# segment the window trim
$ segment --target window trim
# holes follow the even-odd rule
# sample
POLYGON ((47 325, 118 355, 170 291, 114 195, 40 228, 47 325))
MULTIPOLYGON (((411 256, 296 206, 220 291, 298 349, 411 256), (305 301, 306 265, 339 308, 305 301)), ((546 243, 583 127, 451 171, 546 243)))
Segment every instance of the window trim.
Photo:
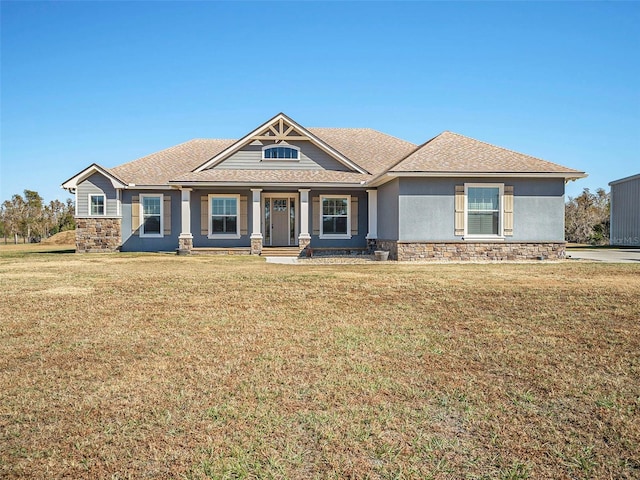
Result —
POLYGON ((164 238, 164 194, 142 194, 142 192, 139 196, 139 204, 140 202, 139 213, 140 224, 139 231, 139 236, 142 238, 164 238), (144 228, 144 198, 153 198, 160 198, 160 222, 159 233, 145 233, 144 228))
POLYGON ((504 190, 504 183, 464 183, 464 237, 474 240, 488 239, 493 240, 500 239, 504 240, 504 224, 503 220, 504 210, 503 204, 504 190), (498 234, 468 234, 468 218, 469 214, 468 199, 468 189, 471 188, 499 188, 498 219, 498 234))
POLYGON ((107 203, 106 194, 101 194, 89 193, 88 196, 88 216, 93 217, 99 217, 106 216, 107 210, 107 203), (101 214, 96 214, 92 213, 92 197, 102 197, 103 199, 103 213, 101 214))
POLYGON ((241 205, 240 199, 241 195, 239 194, 208 194, 208 239, 240 239, 241 237, 240 228, 241 218, 242 212, 240 211, 241 205), (237 219, 236 224, 236 233, 215 233, 211 230, 213 226, 212 221, 212 198, 234 198, 236 201, 236 215, 237 219))
POLYGON ((262 151, 261 158, 262 161, 271 161, 276 162, 280 161, 289 162, 300 162, 300 147, 292 145, 286 144, 285 145, 281 144, 269 144, 271 145, 266 145, 262 147, 262 151), (265 158, 265 151, 273 148, 277 148, 280 147, 285 147, 297 151, 297 158, 265 158))
POLYGON ((351 195, 339 195, 333 194, 331 195, 320 195, 319 198, 320 205, 319 206, 319 238, 322 239, 352 239, 351 230, 351 195), (332 198, 347 199, 347 217, 346 234, 325 234, 323 230, 324 226, 323 221, 323 205, 324 199, 332 198))

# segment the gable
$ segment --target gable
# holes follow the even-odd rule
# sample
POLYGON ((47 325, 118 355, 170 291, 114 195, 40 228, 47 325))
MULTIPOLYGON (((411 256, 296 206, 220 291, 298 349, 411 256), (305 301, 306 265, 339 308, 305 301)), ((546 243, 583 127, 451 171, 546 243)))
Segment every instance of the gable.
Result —
POLYGON ((270 144, 309 143, 325 153, 350 171, 366 174, 370 173, 339 152, 309 131, 282 113, 280 113, 254 130, 208 161, 193 170, 194 174, 215 167, 236 153, 257 142, 263 144, 270 144))
POLYGON ((260 140, 256 140, 237 151, 212 168, 217 169, 240 169, 263 170, 279 169, 288 170, 308 170, 319 169, 335 171, 354 171, 309 141, 296 141, 290 140, 286 142, 276 143, 260 140), (263 159, 263 149, 269 145, 292 146, 299 149, 298 159, 263 159))

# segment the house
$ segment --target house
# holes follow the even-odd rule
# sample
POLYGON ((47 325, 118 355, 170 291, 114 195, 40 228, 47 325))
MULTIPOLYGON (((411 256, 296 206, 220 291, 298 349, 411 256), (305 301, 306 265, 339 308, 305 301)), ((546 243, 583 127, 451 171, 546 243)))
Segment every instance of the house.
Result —
POLYGON ((609 185, 611 187, 610 198, 610 244, 618 246, 640 246, 640 174, 638 174, 610 182, 609 185))
POLYGON ((327 250, 388 249, 391 259, 504 259, 563 258, 565 253, 564 232, 564 183, 587 176, 582 172, 446 131, 419 146, 368 128, 307 128, 281 113, 236 140, 195 139, 111 169, 93 163, 61 185, 76 195, 77 252, 128 251, 161 251, 198 252, 201 248, 240 249, 256 255, 273 246, 286 246, 298 252, 327 250))

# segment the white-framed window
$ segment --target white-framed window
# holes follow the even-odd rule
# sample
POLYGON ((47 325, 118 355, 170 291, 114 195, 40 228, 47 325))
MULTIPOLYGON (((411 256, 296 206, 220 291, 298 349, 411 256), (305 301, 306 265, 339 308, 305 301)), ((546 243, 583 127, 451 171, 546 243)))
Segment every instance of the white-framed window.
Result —
POLYGON ((502 200, 503 202, 504 184, 469 183, 465 185, 465 236, 477 238, 490 238, 503 237, 502 200))
POLYGON ((299 160, 300 156, 298 147, 287 145, 269 145, 262 148, 262 160, 299 160))
POLYGON ((102 216, 106 215, 106 196, 103 194, 89 194, 89 216, 102 216))
POLYGON ((240 238, 240 195, 236 194, 210 194, 208 203, 209 207, 209 230, 208 234, 209 238, 218 239, 226 238, 231 239, 240 238))
POLYGON ((140 194, 140 237, 163 237, 163 213, 164 201, 163 194, 140 194))
POLYGON ((320 238, 335 239, 351 239, 351 228, 350 224, 351 218, 351 195, 320 195, 320 238))

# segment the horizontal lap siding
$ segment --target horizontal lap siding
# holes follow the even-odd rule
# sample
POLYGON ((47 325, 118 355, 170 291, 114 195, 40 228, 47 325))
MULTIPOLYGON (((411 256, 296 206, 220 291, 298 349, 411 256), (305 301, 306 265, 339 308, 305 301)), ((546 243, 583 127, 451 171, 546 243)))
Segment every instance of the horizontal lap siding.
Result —
POLYGON ((274 159, 262 160, 262 145, 249 145, 232 155, 214 168, 225 169, 253 169, 257 170, 274 169, 313 170, 322 169, 344 171, 349 171, 349 169, 320 149, 309 142, 290 142, 290 145, 300 147, 300 158, 298 161, 294 160, 278 160, 274 159))
POLYGON ((359 248, 367 246, 366 236, 368 232, 368 202, 366 190, 312 190, 310 191, 309 212, 309 230, 311 234, 311 246, 318 248, 335 248, 344 247, 359 248), (357 230, 354 224, 351 227, 351 239, 321 239, 319 235, 320 210, 319 197, 322 195, 344 195, 351 195, 351 208, 357 207, 357 215, 352 212, 351 221, 357 221, 357 230), (317 206, 316 210, 313 208, 314 202, 317 206))
POLYGON ((117 205, 117 193, 110 180, 101 174, 95 173, 89 177, 78 185, 77 190, 77 216, 87 216, 90 214, 89 209, 89 195, 94 194, 104 194, 106 197, 106 216, 118 216, 117 205))

